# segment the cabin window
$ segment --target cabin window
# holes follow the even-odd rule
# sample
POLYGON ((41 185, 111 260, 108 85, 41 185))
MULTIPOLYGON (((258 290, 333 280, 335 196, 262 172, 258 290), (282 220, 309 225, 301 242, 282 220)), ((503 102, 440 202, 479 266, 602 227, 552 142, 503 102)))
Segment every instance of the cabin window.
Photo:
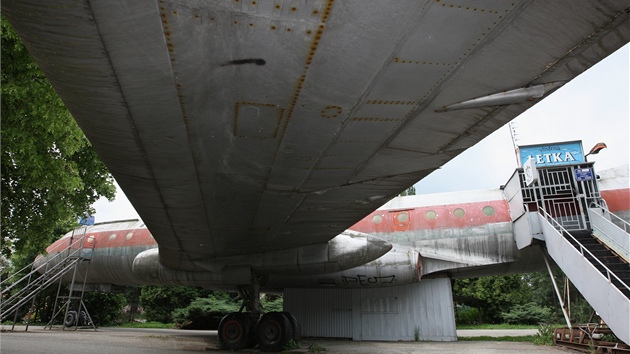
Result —
POLYGON ((117 235, 114 233, 115 234, 111 234, 109 238, 109 242, 110 241, 116 240, 115 239, 117 235))
POLYGON ((485 215, 488 216, 493 216, 495 213, 495 209, 491 206, 485 206, 482 210, 485 215))
POLYGON ((397 219, 399 222, 404 223, 409 221, 409 214, 405 212, 402 212, 398 214, 397 219))
POLYGON ((429 220, 433 220, 437 218, 437 214, 434 210, 430 210, 425 213, 425 219, 429 220))
POLYGON ((373 216, 372 221, 374 224, 378 224, 382 222, 383 221, 383 217, 382 216, 377 214, 373 216))
POLYGON ((461 218, 464 217, 465 213, 464 209, 460 208, 458 208, 453 211, 453 215, 457 217, 457 218, 461 218))
POLYGON ((126 240, 130 240, 133 236, 133 234, 134 233, 130 232, 126 235, 126 240))

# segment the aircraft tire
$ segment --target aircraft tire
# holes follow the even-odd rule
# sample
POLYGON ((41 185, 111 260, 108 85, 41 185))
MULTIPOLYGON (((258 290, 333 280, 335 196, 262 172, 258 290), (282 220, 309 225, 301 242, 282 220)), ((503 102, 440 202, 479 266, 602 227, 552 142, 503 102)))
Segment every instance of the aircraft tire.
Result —
POLYGON ((218 333, 218 337, 225 349, 232 350, 239 350, 252 347, 254 343, 253 326, 248 314, 244 313, 232 313, 223 317, 219 324, 218 333))
POLYGON ((68 311, 64 319, 64 326, 67 327, 71 327, 75 326, 77 317, 78 316, 77 312, 73 310, 74 311, 68 311))
POLYGON ((296 343, 297 344, 299 344, 301 340, 301 327, 295 316, 292 313, 288 312, 282 312, 289 320, 292 327, 293 333, 293 337, 292 337, 296 343))
POLYGON ((290 320, 285 313, 279 312, 271 312, 263 315, 258 322, 256 326, 256 337, 259 348, 263 351, 276 352, 284 350, 286 346, 293 337, 293 327, 290 320))

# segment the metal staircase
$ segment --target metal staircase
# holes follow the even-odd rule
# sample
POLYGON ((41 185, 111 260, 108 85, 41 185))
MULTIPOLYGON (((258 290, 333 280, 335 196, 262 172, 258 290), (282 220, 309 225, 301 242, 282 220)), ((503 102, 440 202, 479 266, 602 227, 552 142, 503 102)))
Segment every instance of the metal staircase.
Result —
MULTIPOLYGON (((539 181, 528 182, 524 175, 524 170, 519 168, 505 186, 504 193, 509 203, 517 247, 520 249, 540 243, 550 256, 620 340, 630 345, 630 225, 607 210, 605 201, 601 198, 592 163, 538 168, 539 181), (592 178, 582 178, 585 173, 592 178)), ((565 317, 570 331, 572 326, 566 312, 565 317)), ((564 307, 563 301, 558 293, 560 303, 564 307)))
MULTIPOLYGON (((557 221, 543 210, 540 210, 540 223, 545 240, 545 245, 548 253, 589 303, 598 313, 618 338, 626 343, 630 343, 630 281, 629 277, 630 267, 627 262, 613 252, 588 231, 568 231, 557 221)), ((630 233, 625 235, 630 238, 630 233)))
MULTIPOLYGON (((21 309, 30 302, 31 311, 39 293, 59 281, 59 287, 57 293, 59 299, 62 277, 72 271, 76 274, 77 267, 82 262, 90 260, 93 245, 85 248, 86 227, 74 230, 67 243, 63 243, 59 249, 49 251, 57 254, 47 259, 37 257, 35 261, 0 282, 0 321, 3 321, 13 314, 14 327, 21 309)), ((75 280, 74 274, 71 289, 75 280)))

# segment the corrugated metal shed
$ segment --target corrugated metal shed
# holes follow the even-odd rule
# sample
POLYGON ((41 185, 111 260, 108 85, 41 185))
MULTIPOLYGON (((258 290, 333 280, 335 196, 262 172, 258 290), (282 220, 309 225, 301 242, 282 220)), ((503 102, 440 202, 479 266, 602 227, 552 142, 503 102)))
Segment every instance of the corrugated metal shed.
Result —
POLYGON ((354 340, 389 340, 394 341, 405 340, 456 341, 456 335, 454 314, 450 278, 422 280, 418 283, 395 287, 355 289, 285 289, 284 302, 285 310, 293 313, 301 324, 303 336, 310 337, 350 338, 354 340))
POLYGON ((290 312, 296 317, 302 328, 302 335, 310 337, 339 338, 352 338, 352 289, 284 289, 284 310, 290 312))

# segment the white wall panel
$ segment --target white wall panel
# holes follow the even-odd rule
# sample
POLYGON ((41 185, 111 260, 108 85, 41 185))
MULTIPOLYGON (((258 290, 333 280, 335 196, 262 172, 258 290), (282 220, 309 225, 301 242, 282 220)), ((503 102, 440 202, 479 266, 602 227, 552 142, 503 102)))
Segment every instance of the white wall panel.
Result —
POLYGON ((443 341, 456 341, 456 335, 454 314, 450 279, 445 278, 423 280, 418 283, 395 287, 381 288, 349 289, 285 289, 285 310, 293 313, 301 324, 303 337, 311 337, 351 338, 355 340, 376 340, 407 341, 420 340, 443 341))

